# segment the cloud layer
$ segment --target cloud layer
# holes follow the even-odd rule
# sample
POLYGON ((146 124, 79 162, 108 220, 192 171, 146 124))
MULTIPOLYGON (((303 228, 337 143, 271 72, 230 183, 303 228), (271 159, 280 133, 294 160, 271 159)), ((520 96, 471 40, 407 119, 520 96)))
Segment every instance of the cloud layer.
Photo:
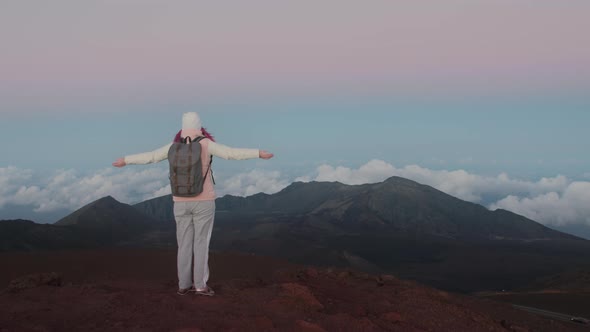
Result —
MULTIPOLYGON (((0 220, 3 206, 10 205, 34 206, 35 212, 41 213, 53 211, 60 209, 75 210, 93 201, 108 195, 112 196, 119 201, 131 204, 172 193, 168 181, 168 169, 161 167, 129 168, 119 169, 109 168, 85 175, 75 170, 59 170, 48 176, 43 178, 31 170, 9 166, 5 168, 0 168, 0 220)), ((219 196, 227 194, 242 196, 248 196, 261 192, 274 193, 286 187, 290 182, 281 177, 281 173, 276 171, 253 170, 249 172, 237 174, 217 183, 216 190, 219 196)))
POLYGON ((35 207, 35 212, 47 212, 62 209, 74 210, 99 198, 110 195, 122 202, 135 202, 159 196, 170 192, 167 180, 167 171, 160 168, 146 168, 142 170, 128 169, 123 170, 105 169, 90 175, 82 175, 74 170, 57 170, 49 177, 41 179, 31 170, 23 170, 13 167, 6 168, 0 168, 0 208, 7 204, 18 205, 31 205, 35 207))
MULTIPOLYGON (((433 187, 456 197, 481 204, 493 210, 499 208, 512 211, 548 225, 590 224, 590 181, 573 181, 562 175, 531 181, 514 179, 505 173, 494 176, 484 176, 470 173, 464 170, 434 170, 411 164, 400 168, 381 160, 372 160, 356 169, 342 166, 320 165, 313 173, 290 180, 280 172, 257 169, 231 176, 217 183, 216 190, 219 196, 226 195, 248 196, 261 192, 271 194, 279 191, 294 181, 338 181, 349 185, 380 182, 392 176, 404 177, 433 187)), ((59 170, 44 179, 30 170, 7 167, 0 169, 0 218, 4 205, 31 205, 40 213, 63 209, 74 210, 99 198, 110 195, 123 202, 131 204, 170 193, 168 182, 168 170, 162 167, 150 167, 139 170, 130 168, 120 170, 109 168, 85 176, 74 170, 59 170)))
POLYGON ((590 226, 590 182, 571 182, 562 192, 549 192, 533 197, 521 197, 510 195, 501 200, 496 203, 491 205, 491 209, 500 208, 524 215, 534 220, 547 224, 559 226, 575 223, 582 223, 590 226))
POLYGON ((262 192, 269 194, 275 193, 281 190, 291 183, 286 179, 281 177, 281 173, 277 171, 252 170, 252 171, 235 175, 222 182, 221 186, 215 191, 220 195, 228 194, 236 196, 248 196, 262 192))

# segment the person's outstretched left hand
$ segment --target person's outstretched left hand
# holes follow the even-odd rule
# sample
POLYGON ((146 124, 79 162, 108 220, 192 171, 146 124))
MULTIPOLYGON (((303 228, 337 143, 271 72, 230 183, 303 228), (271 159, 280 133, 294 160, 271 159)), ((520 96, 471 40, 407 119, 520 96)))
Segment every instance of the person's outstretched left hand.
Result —
POLYGON ((124 158, 119 158, 114 162, 111 164, 115 167, 122 167, 126 166, 126 164, 124 158))

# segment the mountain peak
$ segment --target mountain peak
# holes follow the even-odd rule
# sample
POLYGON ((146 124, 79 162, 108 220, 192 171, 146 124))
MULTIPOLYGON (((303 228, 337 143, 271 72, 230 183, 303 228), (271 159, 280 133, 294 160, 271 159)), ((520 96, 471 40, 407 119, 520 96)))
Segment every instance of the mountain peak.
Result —
POLYGON ((416 182, 409 179, 397 176, 392 176, 383 181, 386 182, 395 182, 412 183, 416 183, 416 182))
POLYGON ((115 198, 110 195, 108 195, 103 197, 96 201, 116 201, 118 202, 115 198))
POLYGON ((113 197, 109 195, 107 195, 91 203, 92 204, 96 205, 97 204, 124 204, 120 202, 113 197))
POLYGON ((99 199, 86 205, 55 223, 57 225, 63 226, 66 225, 76 225, 80 227, 96 229, 104 229, 117 228, 121 227, 126 228, 133 226, 132 228, 139 228, 152 224, 154 220, 138 211, 130 205, 122 203, 118 201, 109 195, 99 199))

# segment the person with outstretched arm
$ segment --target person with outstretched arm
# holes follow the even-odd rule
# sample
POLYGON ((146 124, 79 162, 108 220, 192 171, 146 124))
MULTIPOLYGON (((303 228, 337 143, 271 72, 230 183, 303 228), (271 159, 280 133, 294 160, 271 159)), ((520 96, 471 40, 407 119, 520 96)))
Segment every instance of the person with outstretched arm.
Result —
MULTIPOLYGON (((183 113, 182 122, 182 130, 178 132, 173 142, 151 152, 136 154, 117 159, 112 165, 116 167, 123 167, 127 165, 141 165, 159 162, 168 159, 172 155, 175 162, 183 160, 183 156, 179 157, 183 148, 191 149, 191 145, 197 144, 201 146, 193 146, 200 155, 200 165, 201 169, 191 170, 189 182, 202 179, 200 189, 189 188, 188 192, 182 191, 175 182, 172 172, 176 171, 176 167, 170 159, 171 179, 178 248, 177 259, 177 268, 179 284, 177 293, 181 296, 193 291, 200 295, 213 296, 215 291, 207 285, 209 274, 208 257, 210 240, 214 222, 216 197, 211 168, 212 156, 234 160, 241 160, 258 158, 267 159, 273 158, 273 154, 263 150, 253 149, 233 148, 217 143, 211 135, 202 127, 199 115, 195 112, 183 113)), ((197 157, 191 156, 187 160, 194 163, 197 157)))

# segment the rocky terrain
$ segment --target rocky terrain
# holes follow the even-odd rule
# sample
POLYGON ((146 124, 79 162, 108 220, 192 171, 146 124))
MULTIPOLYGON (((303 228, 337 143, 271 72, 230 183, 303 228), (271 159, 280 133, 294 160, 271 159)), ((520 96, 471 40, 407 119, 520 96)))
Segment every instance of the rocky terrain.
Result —
POLYGON ((304 267, 273 258, 231 253, 214 253, 211 257, 211 278, 209 283, 217 293, 215 297, 202 297, 192 293, 182 296, 176 295, 175 250, 109 249, 0 254, 0 284, 6 287, 0 296, 0 331, 256 331, 519 331, 583 331, 588 329, 574 323, 554 321, 514 309, 510 305, 442 291, 389 275, 374 275, 346 269, 304 267))

